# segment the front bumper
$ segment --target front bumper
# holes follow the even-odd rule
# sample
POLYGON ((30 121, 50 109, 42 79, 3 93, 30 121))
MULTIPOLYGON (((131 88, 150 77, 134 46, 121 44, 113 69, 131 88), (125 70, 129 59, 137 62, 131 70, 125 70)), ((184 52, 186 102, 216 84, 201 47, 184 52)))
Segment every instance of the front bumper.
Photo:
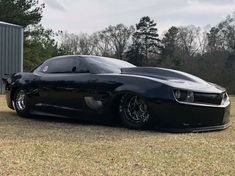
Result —
POLYGON ((207 105, 207 106, 196 104, 197 105, 187 104, 182 104, 178 102, 174 101, 161 101, 149 101, 150 111, 154 119, 154 121, 158 128, 168 131, 177 132, 196 132, 209 131, 222 130, 227 128, 230 126, 230 122, 229 118, 230 114, 230 102, 228 102, 224 105, 218 105, 220 106, 212 105, 207 105))
POLYGON ((204 132, 217 131, 224 130, 230 127, 231 125, 231 123, 229 122, 223 125, 210 126, 202 127, 192 127, 182 128, 184 127, 180 128, 173 128, 161 127, 160 130, 168 132, 173 132, 177 133, 190 132, 196 133, 197 132, 204 132))

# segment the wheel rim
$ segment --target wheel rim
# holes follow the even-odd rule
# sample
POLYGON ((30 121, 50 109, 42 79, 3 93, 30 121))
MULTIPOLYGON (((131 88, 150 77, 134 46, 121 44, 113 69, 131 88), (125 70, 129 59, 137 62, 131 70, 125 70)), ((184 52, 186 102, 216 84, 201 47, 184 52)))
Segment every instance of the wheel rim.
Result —
POLYGON ((17 94, 16 99, 16 103, 15 101, 16 107, 17 109, 21 111, 23 111, 24 110, 26 106, 26 102, 25 97, 26 99, 25 92, 22 90, 20 90, 17 94))
POLYGON ((147 122, 148 121, 150 116, 149 114, 147 105, 144 100, 140 98, 137 96, 132 96, 128 101, 126 104, 125 109, 126 114, 129 119, 129 120, 133 121, 137 123, 143 122, 147 122))

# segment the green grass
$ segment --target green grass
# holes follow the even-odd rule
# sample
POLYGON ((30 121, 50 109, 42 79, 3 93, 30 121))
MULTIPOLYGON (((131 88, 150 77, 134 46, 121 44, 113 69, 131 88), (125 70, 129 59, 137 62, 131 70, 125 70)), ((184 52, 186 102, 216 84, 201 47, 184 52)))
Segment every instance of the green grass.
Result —
MULTIPOLYGON (((206 175, 210 176, 215 175, 235 175, 235 106, 232 107, 231 117, 232 127, 226 130, 218 132, 177 134, 143 131, 135 131, 122 128, 94 125, 75 123, 69 123, 65 121, 57 121, 41 120, 19 118, 14 111, 8 110, 3 96, 0 96, 0 175, 102 175, 189 175, 206 175)), ((235 97, 230 98, 235 105, 235 97)))

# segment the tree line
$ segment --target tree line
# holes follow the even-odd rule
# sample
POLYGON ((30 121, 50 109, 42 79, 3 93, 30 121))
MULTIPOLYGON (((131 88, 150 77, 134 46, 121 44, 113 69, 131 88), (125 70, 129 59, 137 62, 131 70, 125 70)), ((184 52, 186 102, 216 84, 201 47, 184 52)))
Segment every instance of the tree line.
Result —
POLYGON ((66 31, 61 31, 55 32, 49 29, 45 29, 40 23, 45 5, 40 3, 36 0, 0 0, 0 20, 3 21, 21 25, 24 27, 25 34, 24 37, 24 68, 26 71, 31 69, 45 60, 54 56, 72 54, 93 55, 106 56, 128 61, 138 66, 157 66, 176 69, 188 72, 203 78, 208 81, 217 83, 227 88, 230 93, 235 93, 235 13, 228 16, 213 27, 200 28, 193 25, 183 26, 172 26, 160 37, 158 31, 157 24, 154 20, 147 16, 140 18, 136 25, 128 26, 123 24, 111 25, 100 31, 90 34, 85 33, 77 34, 70 33, 66 31))

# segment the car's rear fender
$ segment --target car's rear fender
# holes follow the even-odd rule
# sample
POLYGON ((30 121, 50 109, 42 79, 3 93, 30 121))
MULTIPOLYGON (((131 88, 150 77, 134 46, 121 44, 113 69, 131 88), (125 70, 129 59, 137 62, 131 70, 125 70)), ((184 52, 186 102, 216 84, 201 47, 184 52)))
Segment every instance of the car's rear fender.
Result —
POLYGON ((10 108, 12 108, 12 100, 13 102, 15 92, 19 89, 24 89, 27 93, 31 92, 28 90, 30 90, 29 86, 30 84, 30 80, 33 80, 33 76, 34 77, 32 73, 18 73, 14 74, 6 80, 5 79, 6 87, 6 93, 10 108))

